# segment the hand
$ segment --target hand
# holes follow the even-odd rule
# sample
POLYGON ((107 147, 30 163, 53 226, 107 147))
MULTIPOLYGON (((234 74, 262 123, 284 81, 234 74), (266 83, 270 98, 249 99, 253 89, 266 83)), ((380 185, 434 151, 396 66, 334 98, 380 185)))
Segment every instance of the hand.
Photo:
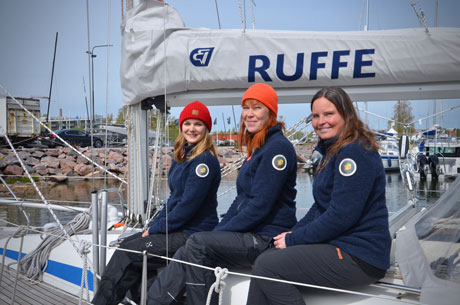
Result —
POLYGON ((289 234, 293 231, 287 231, 289 232, 284 232, 274 237, 274 244, 277 250, 278 249, 282 249, 286 248, 286 244, 285 239, 286 234, 289 234))
POLYGON ((142 233, 142 237, 145 237, 149 235, 149 229, 148 229, 142 233))

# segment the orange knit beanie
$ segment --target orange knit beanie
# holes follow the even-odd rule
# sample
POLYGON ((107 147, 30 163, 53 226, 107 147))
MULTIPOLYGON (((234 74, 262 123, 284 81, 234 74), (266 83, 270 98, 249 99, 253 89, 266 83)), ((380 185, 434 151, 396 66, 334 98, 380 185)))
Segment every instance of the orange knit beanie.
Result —
POLYGON ((278 109, 278 97, 276 92, 270 85, 263 83, 256 83, 247 89, 243 96, 242 101, 242 107, 245 100, 250 99, 254 99, 262 103, 270 109, 276 116, 278 109))

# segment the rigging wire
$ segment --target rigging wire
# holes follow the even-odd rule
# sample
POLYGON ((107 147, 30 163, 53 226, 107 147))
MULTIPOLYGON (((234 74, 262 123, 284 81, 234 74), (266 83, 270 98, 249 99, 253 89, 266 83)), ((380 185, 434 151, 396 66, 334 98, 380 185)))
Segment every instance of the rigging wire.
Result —
POLYGON ((254 6, 256 6, 255 1, 256 0, 249 0, 250 2, 250 11, 251 17, 252 29, 255 29, 255 21, 254 6))
POLYGON ((107 171, 110 175, 121 182, 125 184, 127 184, 127 182, 113 173, 109 171, 89 158, 84 154, 71 145, 63 139, 46 125, 43 123, 32 113, 20 103, 18 102, 16 98, 11 95, 9 91, 4 88, 2 84, 0 84, 0 90, 6 93, 7 97, 8 96, 21 108, 31 117, 36 121, 44 128, 54 135, 65 145, 68 147, 80 156, 82 157, 103 171, 107 171))
MULTIPOLYGON (((108 122, 109 92, 109 78, 110 72, 109 74, 110 60, 110 47, 107 47, 107 52, 106 79, 106 126, 108 126, 108 122)), ((106 45, 109 46, 111 45, 111 29, 110 25, 111 21, 111 0, 108 0, 108 9, 107 37, 107 41, 106 45)), ((109 154, 108 153, 108 130, 109 129, 105 128, 105 155, 109 154)), ((107 172, 104 172, 104 188, 107 188, 107 172)), ((107 167, 107 158, 104 158, 104 167, 107 167)))
POLYGON ((221 29, 221 25, 219 12, 218 7, 217 0, 215 0, 216 11, 218 22, 219 29, 221 29))
POLYGON ((362 26, 363 19, 365 6, 366 0, 363 0, 362 8, 360 16, 360 19, 359 30, 361 30, 362 26))
POLYGON ((420 0, 417 0, 417 5, 414 0, 412 0, 411 3, 412 8, 413 8, 416 15, 418 19, 421 26, 425 28, 425 33, 429 36, 431 35, 428 28, 424 11, 423 10, 421 7, 420 0), (418 5, 418 9, 417 7, 418 5))
POLYGON ((241 23, 242 32, 245 33, 245 21, 243 15, 243 9, 241 1, 242 0, 238 0, 238 4, 240 13, 240 17, 241 23))

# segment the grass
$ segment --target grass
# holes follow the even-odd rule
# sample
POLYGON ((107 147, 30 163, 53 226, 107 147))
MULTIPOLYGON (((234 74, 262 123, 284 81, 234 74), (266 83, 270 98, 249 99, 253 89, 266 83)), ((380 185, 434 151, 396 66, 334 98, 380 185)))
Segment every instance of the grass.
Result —
MULTIPOLYGON (((27 183, 32 181, 27 177, 12 177, 10 178, 5 178, 6 183, 9 184, 13 184, 17 182, 27 183)), ((32 177, 32 178, 34 182, 38 182, 40 179, 37 177, 32 177)))

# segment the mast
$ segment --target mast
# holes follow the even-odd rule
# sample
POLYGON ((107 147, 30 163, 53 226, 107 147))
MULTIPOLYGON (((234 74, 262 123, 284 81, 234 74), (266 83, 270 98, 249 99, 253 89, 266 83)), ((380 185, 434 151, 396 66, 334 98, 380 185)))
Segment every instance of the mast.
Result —
POLYGON ((50 102, 51 98, 52 88, 54 73, 55 62, 57 45, 58 37, 58 32, 56 32, 55 43, 53 59, 52 68, 52 72, 51 77, 49 94, 48 99, 47 115, 46 122, 48 126, 49 120, 50 102))

